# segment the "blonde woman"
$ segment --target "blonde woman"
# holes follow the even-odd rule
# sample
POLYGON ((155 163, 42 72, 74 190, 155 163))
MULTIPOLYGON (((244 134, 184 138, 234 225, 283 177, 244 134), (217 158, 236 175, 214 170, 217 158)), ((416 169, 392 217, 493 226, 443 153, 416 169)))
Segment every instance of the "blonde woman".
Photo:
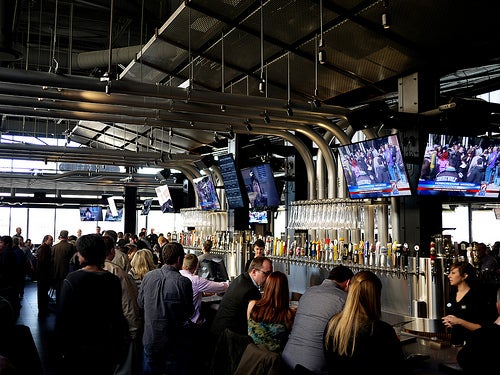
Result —
POLYGON ((144 278, 145 274, 152 270, 157 268, 154 263, 153 259, 153 255, 151 251, 147 249, 142 249, 137 251, 136 251, 132 258, 131 263, 131 268, 128 273, 135 282, 138 288, 139 288, 143 278, 144 278))
POLYGON ((395 331, 392 326, 381 320, 381 296, 382 284, 379 278, 371 271, 360 271, 353 276, 350 283, 344 309, 329 320, 325 333, 325 355, 329 374, 339 374, 343 373, 360 374, 365 373, 407 374, 402 348, 395 331))

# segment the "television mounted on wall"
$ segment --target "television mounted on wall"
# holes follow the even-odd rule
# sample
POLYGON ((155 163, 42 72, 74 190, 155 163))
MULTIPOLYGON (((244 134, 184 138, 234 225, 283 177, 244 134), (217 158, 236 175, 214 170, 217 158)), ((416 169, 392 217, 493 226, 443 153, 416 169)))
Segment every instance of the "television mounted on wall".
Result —
POLYGON ((206 175, 198 178, 193 179, 193 183, 197 194, 199 199, 199 203, 201 210, 207 211, 216 210, 220 210, 220 203, 212 177, 210 175, 206 175))
POLYGON ((102 221, 103 219, 102 208, 99 206, 81 206, 79 207, 80 213, 80 220, 83 221, 102 221))
POLYGON ((340 160, 347 184, 347 188, 350 198, 377 198, 406 196, 411 195, 411 191, 402 152, 397 135, 392 135, 386 136, 340 146, 338 148, 340 160))
POLYGON ((279 206, 280 202, 280 197, 277 190, 276 184, 271 166, 269 163, 264 163, 253 167, 245 168, 241 169, 241 172, 248 196, 250 207, 255 210, 264 210, 279 206))
POLYGON ((417 189, 417 195, 477 198, 498 198, 500 190, 500 140, 487 137, 475 137, 439 134, 429 134, 426 143, 417 189))
POLYGON ((268 216, 268 211, 249 211, 249 223, 252 224, 267 224, 269 223, 268 216))

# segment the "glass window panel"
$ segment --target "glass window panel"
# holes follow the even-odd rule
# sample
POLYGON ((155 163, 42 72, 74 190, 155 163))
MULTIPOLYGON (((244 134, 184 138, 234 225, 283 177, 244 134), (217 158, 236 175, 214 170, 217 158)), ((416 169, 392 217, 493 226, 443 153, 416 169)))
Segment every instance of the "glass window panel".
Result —
POLYGON ((33 244, 39 245, 42 241, 44 236, 49 234, 54 236, 56 239, 54 225, 55 219, 54 217, 55 213, 55 209, 51 208, 33 208, 29 210, 29 225, 27 233, 33 244))
POLYGON ((10 228, 7 234, 11 236, 15 234, 15 230, 18 226, 22 228, 22 235, 24 239, 28 234, 29 236, 29 231, 27 230, 28 214, 28 208, 20 207, 11 207, 11 211, 10 216, 11 220, 10 223, 10 228))

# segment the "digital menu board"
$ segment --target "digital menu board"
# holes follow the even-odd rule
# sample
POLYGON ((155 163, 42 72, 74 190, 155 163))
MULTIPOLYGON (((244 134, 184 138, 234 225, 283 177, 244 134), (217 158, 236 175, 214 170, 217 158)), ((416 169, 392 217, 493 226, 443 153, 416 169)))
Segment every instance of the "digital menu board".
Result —
POLYGON ((232 154, 223 155, 218 157, 219 163, 219 167, 224 185, 225 192, 227 200, 228 206, 231 209, 241 208, 245 207, 242 191, 242 186, 238 177, 238 174, 235 165, 234 159, 232 154))

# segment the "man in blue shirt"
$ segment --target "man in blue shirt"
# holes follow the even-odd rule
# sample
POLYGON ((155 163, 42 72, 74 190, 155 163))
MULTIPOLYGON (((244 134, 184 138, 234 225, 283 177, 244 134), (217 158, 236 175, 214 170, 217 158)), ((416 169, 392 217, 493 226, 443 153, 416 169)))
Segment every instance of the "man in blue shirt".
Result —
POLYGON ((325 328, 330 318, 341 311, 345 304, 349 282, 353 275, 353 273, 349 268, 342 265, 338 265, 331 270, 327 278, 319 285, 310 287, 301 297, 290 335, 282 355, 283 360, 286 366, 291 370, 295 369, 296 365, 301 365, 316 374, 328 374, 323 349, 323 337, 325 328))
POLYGON ((169 242, 163 250, 164 265, 160 268, 150 271, 145 276, 142 282, 138 297, 138 303, 144 314, 144 324, 143 345, 144 349, 143 370, 143 375, 153 375, 167 373, 177 374, 182 373, 185 366, 184 358, 189 350, 184 344, 182 331, 183 325, 192 315, 194 311, 193 302, 193 291, 191 281, 180 274, 179 270, 181 269, 185 253, 182 244, 175 242, 169 242))

